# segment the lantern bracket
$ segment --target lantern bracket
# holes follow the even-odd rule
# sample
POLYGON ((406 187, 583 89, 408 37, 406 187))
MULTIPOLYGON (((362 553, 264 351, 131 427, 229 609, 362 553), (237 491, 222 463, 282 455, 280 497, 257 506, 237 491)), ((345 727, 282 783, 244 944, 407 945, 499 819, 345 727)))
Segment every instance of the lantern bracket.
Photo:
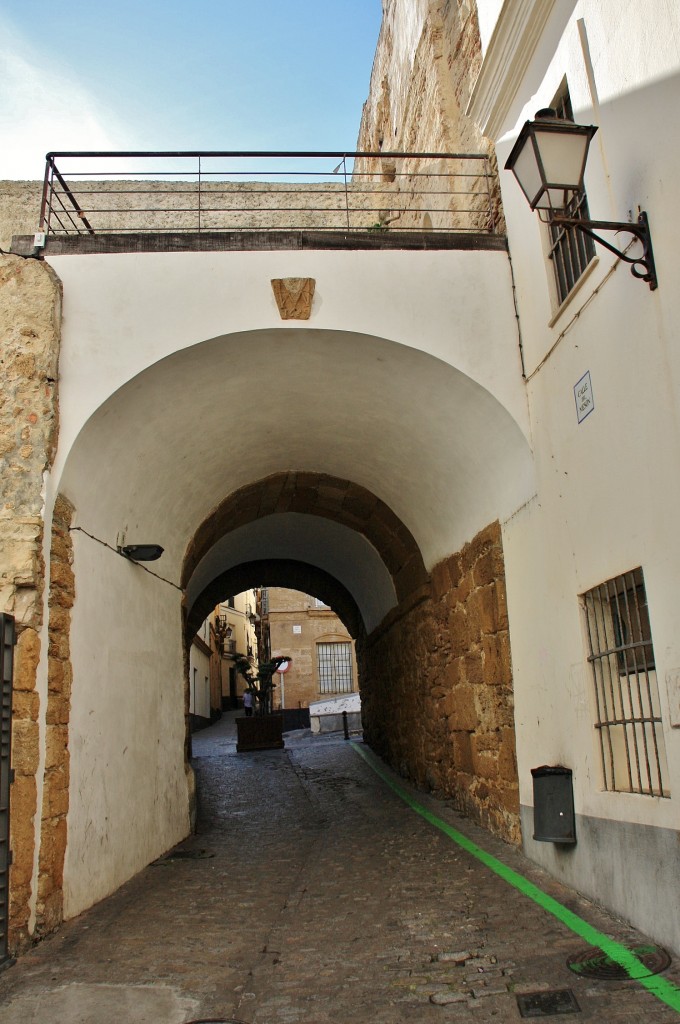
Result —
POLYGON ((633 276, 648 283, 651 290, 656 290, 658 284, 647 214, 641 210, 636 223, 630 222, 596 221, 577 218, 564 217, 554 212, 550 212, 547 221, 551 226, 577 229, 603 246, 622 260, 630 265, 633 276), (619 249, 597 233, 599 231, 628 232, 643 245, 643 253, 638 256, 631 256, 624 250, 619 249))

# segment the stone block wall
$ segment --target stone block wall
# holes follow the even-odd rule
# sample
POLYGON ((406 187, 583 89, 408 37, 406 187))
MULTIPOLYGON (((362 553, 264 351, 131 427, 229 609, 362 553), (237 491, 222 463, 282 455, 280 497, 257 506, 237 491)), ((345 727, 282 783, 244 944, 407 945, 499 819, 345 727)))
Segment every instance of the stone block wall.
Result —
POLYGON ((383 18, 372 70, 368 97, 364 105, 357 149, 361 151, 462 152, 487 152, 491 147, 478 128, 464 113, 481 64, 482 54, 475 0, 421 0, 416 9, 413 0, 383 0, 383 18))
POLYGON ((10 948, 17 952, 30 942, 29 923, 33 878, 41 739, 40 726, 41 704, 36 675, 41 655, 40 634, 43 622, 44 565, 42 553, 43 533, 43 475, 52 463, 58 422, 57 379, 61 307, 61 285, 52 270, 43 263, 0 254, 0 363, 4 382, 0 399, 0 473, 3 481, 0 509, 0 609, 15 616, 18 639, 15 656, 13 708, 12 762, 16 777, 11 789, 10 838, 13 860, 10 876, 9 933, 10 948))
POLYGON ((56 501, 53 519, 50 571, 49 612, 48 692, 46 714, 46 736, 39 867, 35 935, 47 934, 60 924, 63 918, 63 869, 66 847, 69 798, 69 757, 68 734, 70 714, 72 671, 70 660, 70 616, 75 597, 75 581, 72 567, 73 547, 69 530, 74 510, 72 505, 61 495, 56 501))
POLYGON ((438 564, 432 572, 431 583, 402 603, 359 648, 365 736, 368 743, 396 769, 419 785, 452 798, 457 808, 504 839, 517 844, 520 840, 518 784, 515 751, 512 678, 502 543, 499 523, 490 524, 461 550, 438 564))
MULTIPOLYGON (((316 645, 318 641, 331 642, 347 642, 353 645, 352 638, 341 621, 330 608, 316 608, 314 599, 305 593, 283 588, 270 588, 268 621, 272 653, 278 651, 291 657, 291 663, 284 680, 285 704, 286 708, 306 707, 326 696, 330 698, 340 695, 336 693, 320 694, 316 645), (294 632, 294 627, 299 627, 299 633, 294 632)), ((274 707, 278 707, 281 699, 280 679, 275 675, 274 707)), ((352 676, 352 689, 357 690, 356 668, 353 655, 352 676)))
POLYGON ((0 247, 7 252, 10 248, 13 234, 29 235, 35 233, 39 226, 42 189, 42 181, 19 181, 1 180, 0 185, 0 247))
MULTIPOLYGON (((133 224, 146 231, 171 232, 263 230, 336 229, 367 229, 375 223, 376 196, 362 183, 326 182, 318 176, 312 185, 266 181, 270 175, 265 162, 261 169, 264 180, 253 182, 202 182, 200 193, 203 209, 199 219, 197 211, 199 196, 196 183, 167 180, 98 180, 73 178, 70 185, 78 191, 79 203, 86 212, 88 221, 96 232, 131 231, 133 224)), ((9 249, 14 235, 32 236, 39 228, 42 181, 0 181, 0 248, 9 249)), ((326 161, 322 171, 318 160, 309 165, 301 158, 297 163, 297 171, 309 171, 332 177, 334 158, 326 161)), ((378 191, 388 205, 391 194, 399 191, 397 184, 383 181, 378 191)), ((51 231, 63 233, 57 221, 52 222, 51 231)), ((102 160, 101 174, 111 168, 102 160)), ((185 172, 193 166, 186 163, 185 172)), ((134 161, 129 169, 134 172, 134 161)))
MULTIPOLYGON (((383 0, 383 18, 372 70, 368 97, 364 105, 356 150, 374 152, 485 153, 490 156, 492 172, 490 209, 486 202, 480 202, 475 222, 476 230, 486 230, 492 221, 501 234, 505 229, 493 145, 465 113, 481 65, 482 53, 475 0, 422 0, 417 5, 411 0, 383 0)), ((443 162, 438 169, 436 162, 392 159, 387 154, 383 161, 384 178, 391 181, 397 172, 395 188, 410 189, 410 174, 432 167, 446 174, 452 168, 443 162)), ((425 227, 438 227, 437 216, 431 209, 439 209, 438 198, 427 202, 424 197, 410 204, 411 211, 421 205, 428 208, 416 222, 425 227)), ((409 226, 391 210, 385 210, 384 222, 390 227, 409 226)), ((469 196, 451 197, 450 209, 471 204, 469 196)), ((358 161, 354 169, 371 174, 371 164, 358 161)), ((463 171, 475 173, 474 166, 467 164, 463 171)), ((434 190, 440 190, 445 179, 440 179, 434 190)), ((465 188, 472 186, 472 179, 467 178, 465 188)))
POLYGON ((35 628, 28 628, 19 633, 15 655, 12 714, 13 713, 11 762, 15 775, 10 794, 10 846, 13 858, 10 873, 9 924, 9 947, 12 952, 20 952, 30 944, 29 923, 35 848, 35 819, 37 808, 37 776, 40 752, 38 719, 40 708, 40 700, 36 688, 36 675, 40 654, 40 641, 35 628))

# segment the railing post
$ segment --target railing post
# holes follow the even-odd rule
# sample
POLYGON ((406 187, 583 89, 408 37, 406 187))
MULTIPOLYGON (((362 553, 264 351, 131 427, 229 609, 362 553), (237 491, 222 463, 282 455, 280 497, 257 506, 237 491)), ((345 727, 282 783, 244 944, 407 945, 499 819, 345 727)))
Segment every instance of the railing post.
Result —
POLYGON ((53 162, 52 157, 48 154, 46 162, 43 185, 40 214, 39 227, 39 231, 46 234, 49 232, 50 220, 48 213, 48 195, 51 195, 53 162))
POLYGON ((493 212, 493 207, 491 185, 489 171, 489 156, 484 156, 484 171, 486 184, 488 207, 488 212, 490 232, 495 235, 495 220, 493 212))
POLYGON ((198 233, 201 234, 201 173, 202 169, 201 164, 201 157, 199 154, 198 161, 198 233))
POLYGON ((343 155, 343 162, 342 160, 344 181, 345 196, 346 212, 347 226, 348 232, 350 229, 350 218, 348 194, 347 169, 346 166, 346 155, 343 155))

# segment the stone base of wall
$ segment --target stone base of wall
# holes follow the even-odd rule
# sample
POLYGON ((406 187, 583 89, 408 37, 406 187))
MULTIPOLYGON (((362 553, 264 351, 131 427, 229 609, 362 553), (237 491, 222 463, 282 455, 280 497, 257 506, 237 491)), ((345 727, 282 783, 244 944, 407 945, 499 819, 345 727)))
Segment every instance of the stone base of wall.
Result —
POLYGON ((10 845, 12 852, 12 865, 10 871, 10 883, 8 945, 13 954, 20 953, 32 943, 29 933, 29 910, 32 888, 35 842, 35 817, 37 809, 37 788, 36 777, 39 761, 39 695, 35 688, 37 667, 40 657, 40 639, 35 628, 26 628, 19 634, 15 654, 12 707, 12 750, 11 761, 15 774, 10 796, 10 845))
POLYGON ((41 937, 55 929, 63 921, 63 869, 67 836, 67 815, 69 803, 69 763, 68 732, 70 713, 72 670, 70 662, 70 611, 75 599, 74 575, 72 570, 73 552, 69 529, 74 509, 61 495, 56 501, 53 519, 49 601, 48 695, 46 715, 46 741, 37 906, 35 935, 41 937))
POLYGON ((519 803, 515 745, 512 679, 501 530, 497 522, 481 531, 470 544, 434 567, 430 583, 403 602, 364 643, 360 652, 364 737, 373 749, 405 777, 453 800, 456 807, 475 821, 512 843, 520 843, 519 803))

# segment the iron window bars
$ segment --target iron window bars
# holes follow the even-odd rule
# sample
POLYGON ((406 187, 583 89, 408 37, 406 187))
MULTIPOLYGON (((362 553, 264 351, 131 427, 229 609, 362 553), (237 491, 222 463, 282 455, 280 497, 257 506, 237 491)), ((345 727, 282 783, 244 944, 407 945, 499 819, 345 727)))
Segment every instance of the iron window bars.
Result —
POLYGON ((657 796, 669 796, 665 748, 652 638, 642 569, 638 567, 596 586, 582 596, 590 652, 588 659, 592 667, 597 720, 595 726, 599 736, 605 790, 618 791, 657 796))
POLYGON ((317 657, 319 676, 320 693, 338 693, 353 692, 353 677, 351 644, 347 642, 322 642, 317 644, 317 657))
MULTIPOLYGON (((574 227, 552 224, 549 229, 551 242, 549 256, 553 264, 558 303, 561 306, 595 255, 595 247, 592 239, 574 227)), ((552 105, 558 118, 574 121, 573 111, 566 79, 552 105)), ((590 217, 586 193, 574 197, 563 213, 565 217, 589 221, 590 217)))

